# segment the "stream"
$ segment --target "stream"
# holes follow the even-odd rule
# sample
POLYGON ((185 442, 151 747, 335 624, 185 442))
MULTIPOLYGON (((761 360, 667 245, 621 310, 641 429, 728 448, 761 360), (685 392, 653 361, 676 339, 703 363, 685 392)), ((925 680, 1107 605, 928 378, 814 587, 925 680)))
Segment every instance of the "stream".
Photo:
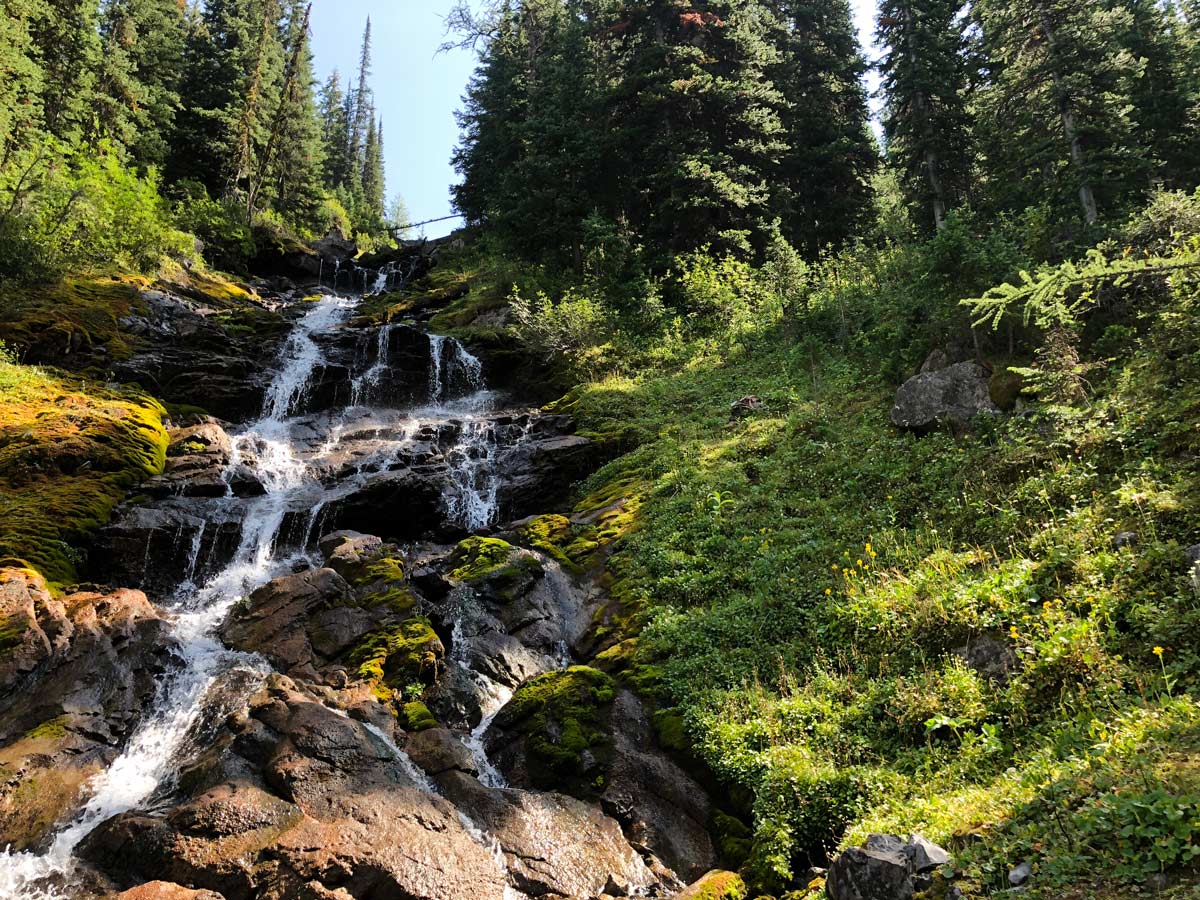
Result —
MULTIPOLYGON (((71 822, 58 829, 45 853, 0 853, 0 900, 65 900, 74 896, 75 850, 92 831, 111 817, 140 808, 172 787, 179 761, 202 748, 215 725, 243 706, 272 670, 260 656, 227 650, 216 633, 233 608, 259 586, 314 562, 314 543, 321 535, 323 512, 412 443, 415 436, 431 430, 454 435, 444 452, 451 478, 442 498, 446 517, 469 533, 484 530, 496 522, 500 476, 497 460, 522 442, 529 425, 513 425, 500 396, 486 387, 482 364, 455 339, 429 336, 429 402, 406 410, 371 406, 386 372, 393 325, 380 326, 367 353, 374 358, 352 377, 348 404, 320 417, 302 416, 315 374, 327 362, 320 338, 341 329, 353 312, 358 300, 326 293, 296 322, 265 400, 262 417, 232 433, 233 451, 228 473, 247 467, 263 485, 261 496, 237 497, 232 494, 193 503, 192 514, 237 521, 241 535, 231 559, 215 566, 203 557, 204 527, 192 537, 184 581, 162 606, 169 617, 173 664, 161 680, 155 705, 108 769, 88 783, 86 802, 71 822), (365 429, 375 436, 370 453, 358 453, 348 471, 337 459, 349 434, 361 435, 365 429), (344 474, 332 485, 326 476, 331 465, 340 465, 344 474), (299 539, 289 538, 298 516, 306 517, 299 539), (303 421, 305 441, 294 437, 303 421)), ((481 736, 512 692, 471 666, 471 623, 465 613, 456 621, 449 664, 459 668, 477 687, 482 720, 464 738, 479 767, 481 783, 503 788, 505 780, 487 758, 481 736)), ((410 770, 416 770, 402 750, 376 728, 375 733, 410 770)), ((473 834, 491 849, 496 841, 464 816, 473 834)), ((544 671, 570 661, 546 658, 544 671)), ((458 608, 468 610, 472 598, 463 595, 458 608)), ((375 286, 386 284, 390 273, 379 275, 375 286)), ((525 896, 507 888, 507 896, 525 896)), ((433 784, 421 775, 426 790, 433 784)))

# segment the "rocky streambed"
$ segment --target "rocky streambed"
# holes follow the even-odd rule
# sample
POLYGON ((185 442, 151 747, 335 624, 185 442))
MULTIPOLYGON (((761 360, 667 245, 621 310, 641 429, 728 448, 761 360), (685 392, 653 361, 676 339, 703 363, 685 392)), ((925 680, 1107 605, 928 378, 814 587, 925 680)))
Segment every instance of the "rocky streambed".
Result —
POLYGON ((557 508, 575 481, 597 464, 595 450, 559 417, 545 416, 490 388, 483 364, 459 343, 407 325, 353 326, 354 300, 326 293, 294 308, 295 324, 266 386, 261 415, 238 427, 199 415, 177 421, 164 474, 143 485, 103 535, 95 552, 106 587, 55 598, 32 572, 0 571, 4 651, 0 664, 0 847, 0 899, 94 897, 137 888, 130 898, 192 896, 243 898, 580 898, 674 895, 713 866, 716 857, 706 829, 712 812, 705 790, 659 747, 641 699, 590 664, 592 623, 605 600, 592 580, 545 547, 539 536, 563 520, 532 517, 557 508))

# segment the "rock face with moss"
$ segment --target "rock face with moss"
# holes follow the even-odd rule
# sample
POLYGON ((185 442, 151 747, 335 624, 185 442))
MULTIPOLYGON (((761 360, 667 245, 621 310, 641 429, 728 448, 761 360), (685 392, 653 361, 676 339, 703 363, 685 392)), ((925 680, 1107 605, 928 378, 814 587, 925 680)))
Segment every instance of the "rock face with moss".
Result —
POLYGON ((82 592, 55 597, 38 574, 23 569, 0 568, 0 774, 7 773, 0 781, 0 844, 24 848, 39 842, 64 812, 74 807, 84 782, 112 760, 114 749, 129 734, 155 695, 155 685, 169 651, 165 623, 140 591, 118 591, 108 594, 82 592))
POLYGON ((401 689, 410 681, 433 680, 445 651, 426 620, 413 618, 417 598, 407 581, 395 547, 383 544, 378 538, 344 532, 329 536, 320 542, 327 555, 327 567, 278 578, 253 592, 244 603, 233 611, 221 631, 222 638, 233 648, 264 654, 280 672, 310 680, 342 673, 344 677, 357 677, 401 689))

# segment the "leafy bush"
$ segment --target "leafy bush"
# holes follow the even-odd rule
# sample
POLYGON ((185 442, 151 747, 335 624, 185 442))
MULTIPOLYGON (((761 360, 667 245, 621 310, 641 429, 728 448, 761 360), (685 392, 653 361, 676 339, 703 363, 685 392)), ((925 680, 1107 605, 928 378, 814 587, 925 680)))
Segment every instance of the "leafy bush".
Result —
POLYGON ((49 138, 41 146, 15 154, 0 175, 0 279, 25 283, 53 278, 69 269, 82 270, 113 265, 135 271, 155 269, 164 256, 188 257, 193 251, 191 240, 174 227, 158 191, 157 175, 152 171, 142 177, 122 164, 117 154, 105 144, 95 151, 69 152, 49 138))
POLYGON ((533 300, 527 300, 515 291, 510 301, 514 320, 513 330, 518 340, 547 360, 564 361, 578 372, 593 373, 601 363, 608 345, 607 338, 612 326, 610 315, 602 302, 589 295, 570 292, 555 303, 545 292, 539 292, 533 300))
POLYGON ((197 182, 183 181, 174 186, 173 216, 178 227, 196 236, 202 244, 204 258, 213 266, 226 271, 244 271, 249 259, 253 257, 256 249, 251 226, 247 223, 244 210, 239 204, 211 199, 203 185, 197 182))

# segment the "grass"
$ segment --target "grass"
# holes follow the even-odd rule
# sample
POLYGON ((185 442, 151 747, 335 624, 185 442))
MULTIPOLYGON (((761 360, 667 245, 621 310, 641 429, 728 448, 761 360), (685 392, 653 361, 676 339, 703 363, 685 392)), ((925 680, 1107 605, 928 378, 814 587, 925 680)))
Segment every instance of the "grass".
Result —
POLYGON ((1028 858, 1036 870, 1029 897, 1089 897, 1167 883, 1176 892, 1198 883, 1192 861, 1200 852, 1200 771, 1196 757, 1199 602, 1186 578, 1182 549, 1200 539, 1200 338, 1194 286, 1182 286, 1139 307, 1115 350, 1088 355, 1092 393, 1087 403, 981 424, 971 434, 918 437, 898 432, 887 421, 894 385, 881 375, 894 358, 891 347, 848 346, 769 315, 731 339, 692 339, 653 354, 629 354, 622 369, 580 386, 557 405, 587 432, 626 451, 587 482, 578 512, 599 517, 575 538, 606 561, 612 603, 596 624, 604 644, 595 664, 637 686, 658 703, 662 721, 682 724, 682 739, 727 786, 753 836, 734 861, 757 891, 774 894, 807 888, 806 868, 872 831, 920 832, 955 849, 968 897, 1005 889, 1008 868, 1028 858), (729 406, 747 394, 765 401, 748 419, 732 420, 729 406), (1138 533, 1138 546, 1115 550, 1111 539, 1122 530, 1138 533), (987 652, 997 667, 984 666, 971 652, 987 652))

